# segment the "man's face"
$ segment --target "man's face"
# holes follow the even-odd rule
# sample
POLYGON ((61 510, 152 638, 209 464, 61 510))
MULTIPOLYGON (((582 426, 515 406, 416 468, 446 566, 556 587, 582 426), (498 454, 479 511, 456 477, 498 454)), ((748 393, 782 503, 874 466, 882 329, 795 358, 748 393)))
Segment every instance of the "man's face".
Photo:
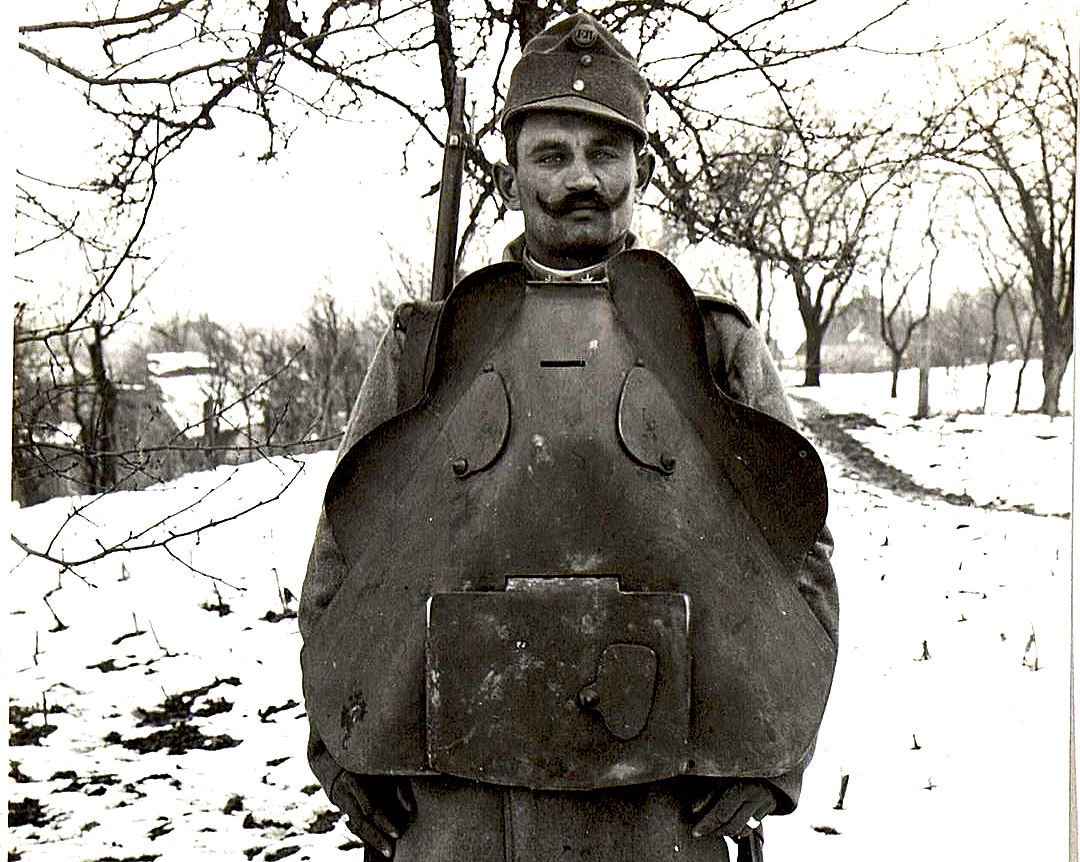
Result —
POLYGON ((650 157, 638 158, 636 140, 628 130, 582 114, 537 112, 524 117, 516 147, 517 167, 501 166, 498 186, 509 207, 523 212, 527 250, 539 263, 556 268, 571 269, 593 265, 621 250, 630 227, 636 197, 647 186, 653 164, 650 157))

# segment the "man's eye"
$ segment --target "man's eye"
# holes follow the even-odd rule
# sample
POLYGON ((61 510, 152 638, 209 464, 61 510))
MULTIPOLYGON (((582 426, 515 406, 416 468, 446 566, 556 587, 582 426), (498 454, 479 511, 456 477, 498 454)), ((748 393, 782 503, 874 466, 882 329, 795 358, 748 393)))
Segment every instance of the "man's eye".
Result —
POLYGON ((538 163, 544 165, 554 165, 561 164, 564 160, 564 156, 559 153, 547 153, 539 156, 538 163))

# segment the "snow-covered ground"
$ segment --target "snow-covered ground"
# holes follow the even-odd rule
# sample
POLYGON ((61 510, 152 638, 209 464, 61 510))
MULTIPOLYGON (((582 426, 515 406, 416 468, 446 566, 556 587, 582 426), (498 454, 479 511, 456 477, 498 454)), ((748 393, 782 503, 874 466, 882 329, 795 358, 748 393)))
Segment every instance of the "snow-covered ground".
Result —
MULTIPOLYGON (((797 812, 765 823, 770 860, 993 860, 1066 859, 1070 537, 1070 507, 1072 419, 1009 414, 1015 377, 1005 365, 996 367, 989 415, 958 414, 981 405, 984 369, 935 373, 931 395, 935 418, 914 424, 915 378, 905 372, 898 400, 888 399, 888 375, 826 375, 819 390, 791 389, 800 410, 864 414, 877 422, 850 429, 851 436, 925 487, 971 497, 975 506, 953 505, 934 495, 896 495, 825 451, 842 607, 840 655, 834 689, 797 812), (849 776, 842 807, 837 807, 843 776, 849 776)), ((71 574, 33 559, 12 566, 5 585, 4 677, 13 709, 10 748, 8 859, 47 860, 330 859, 351 839, 307 771, 295 608, 318 505, 334 456, 325 453, 194 474, 165 487, 105 497, 75 518, 53 549, 69 559, 199 501, 164 528, 177 532, 273 497, 301 470, 279 499, 242 518, 172 543, 171 549, 108 556, 71 574)), ((40 548, 70 511, 73 501, 60 499, 10 514, 11 530, 23 541, 40 548)), ((1039 395, 1038 367, 1027 370, 1025 407, 1039 395)))
MULTIPOLYGON (((1073 430, 1071 414, 1054 418, 1034 412, 1042 402, 1041 363, 1030 363, 1024 372, 1020 414, 1012 414, 1019 361, 997 363, 992 368, 986 415, 980 415, 986 376, 986 366, 932 369, 930 377, 930 418, 917 422, 912 419, 918 403, 918 370, 908 368, 900 373, 897 398, 890 398, 891 375, 886 372, 876 374, 824 375, 819 391, 794 387, 791 394, 816 399, 835 414, 862 413, 872 417, 879 425, 851 430, 852 436, 869 446, 882 460, 903 470, 922 486, 970 496, 978 506, 1002 501, 1017 506, 1030 505, 1040 514, 1071 512, 1070 456, 1073 430)), ((1071 365, 1063 382, 1060 408, 1071 412, 1072 372, 1071 365)), ((788 373, 786 380, 793 385, 801 380, 801 374, 788 373)))

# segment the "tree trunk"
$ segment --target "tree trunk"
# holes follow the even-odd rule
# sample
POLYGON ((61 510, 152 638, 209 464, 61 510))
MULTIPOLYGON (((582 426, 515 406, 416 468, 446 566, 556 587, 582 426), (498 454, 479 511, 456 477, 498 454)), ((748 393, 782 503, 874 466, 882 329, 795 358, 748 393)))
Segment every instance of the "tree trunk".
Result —
POLYGON ((984 386, 984 392, 981 413, 985 414, 987 410, 989 389, 992 376, 992 366, 995 361, 1000 340, 1000 333, 998 319, 998 311, 1001 303, 1007 291, 999 291, 994 287, 994 297, 991 312, 991 336, 986 359, 986 372, 984 386))
POLYGON ((919 371, 919 389, 917 410, 915 419, 924 419, 928 418, 930 414, 929 393, 929 381, 930 367, 928 361, 924 361, 920 366, 919 371))
POLYGON ((1057 403, 1062 393, 1062 379, 1065 375, 1065 369, 1072 354, 1072 332, 1070 320, 1062 321, 1058 319, 1048 320, 1048 314, 1042 314, 1042 403, 1038 412, 1057 417, 1057 403))
POLYGON ((1057 415, 1060 396, 1061 385, 1072 350, 1072 344, 1057 336, 1049 338, 1047 330, 1044 326, 1043 363, 1042 373, 1044 386, 1044 393, 1040 412, 1052 417, 1057 415))
POLYGON ((927 419, 930 414, 929 393, 930 389, 929 380, 932 363, 931 359, 932 353, 930 341, 930 330, 927 326, 924 336, 919 359, 919 380, 917 409, 914 419, 927 419))
POLYGON ((902 355, 902 351, 890 347, 891 359, 891 384, 890 397, 894 399, 898 397, 898 377, 901 365, 902 355))
POLYGON ((105 336, 100 325, 95 324, 93 338, 88 345, 96 403, 91 421, 90 438, 87 442, 91 470, 90 483, 92 491, 101 492, 113 489, 116 485, 115 438, 116 389, 108 375, 104 358, 105 336))
POLYGON ((1017 374, 1014 405, 1012 412, 1015 414, 1020 412, 1020 407, 1022 384, 1023 376, 1028 362, 1028 358, 1025 354, 1017 374))
POLYGON ((805 367, 804 386, 820 386, 821 362, 821 351, 824 332, 818 321, 804 321, 806 333, 805 348, 805 367))
MULTIPOLYGON (((1022 361, 1017 376, 1014 405, 1012 412, 1015 414, 1020 412, 1020 407, 1023 376, 1031 357, 1034 329, 1038 315, 1032 314, 1029 320, 1026 334, 1021 332, 1019 315, 1014 304, 1010 305, 1018 336, 1021 340, 1022 354, 1022 361)), ((1012 302, 1010 294, 1010 303, 1012 302)))
POLYGON ((756 285, 756 295, 755 320, 760 326, 764 313, 764 280, 763 273, 765 260, 764 256, 756 253, 753 257, 756 285))
POLYGON ((201 408, 203 445, 208 454, 212 453, 217 444, 217 437, 218 399, 210 395, 203 402, 201 408))

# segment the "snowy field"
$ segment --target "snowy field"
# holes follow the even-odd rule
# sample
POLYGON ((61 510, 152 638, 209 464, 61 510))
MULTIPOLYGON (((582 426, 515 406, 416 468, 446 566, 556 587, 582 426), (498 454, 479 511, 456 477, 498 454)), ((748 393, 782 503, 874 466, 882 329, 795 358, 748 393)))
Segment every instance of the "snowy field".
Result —
MULTIPOLYGON (((933 373, 930 420, 913 423, 916 377, 906 371, 898 400, 888 399, 888 375, 825 375, 821 389, 791 388, 802 416, 833 423, 824 414, 863 414, 844 425, 853 440, 926 490, 897 494, 822 444, 831 487, 830 523, 837 537, 836 567, 841 589, 841 648, 833 693, 797 812, 765 821, 769 860, 1054 860, 1067 858, 1070 520, 1072 419, 1010 414, 1016 366, 998 365, 987 416, 963 412, 981 405, 984 369, 933 373), (967 495, 972 506, 945 501, 944 495, 967 495)), ((6 583, 3 673, 11 704, 8 860, 59 862, 102 860, 276 859, 329 860, 356 846, 307 771, 295 609, 317 508, 334 456, 328 453, 193 474, 166 487, 117 494, 86 507, 52 546, 69 561, 192 505, 160 529, 180 531, 273 497, 295 477, 278 499, 250 515, 156 550, 107 557, 72 574, 13 553, 6 583)), ((11 531, 36 548, 47 543, 78 501, 60 499, 10 514, 11 531)), ((1037 364, 1026 371, 1024 408, 1036 406, 1042 384, 1037 364)))

